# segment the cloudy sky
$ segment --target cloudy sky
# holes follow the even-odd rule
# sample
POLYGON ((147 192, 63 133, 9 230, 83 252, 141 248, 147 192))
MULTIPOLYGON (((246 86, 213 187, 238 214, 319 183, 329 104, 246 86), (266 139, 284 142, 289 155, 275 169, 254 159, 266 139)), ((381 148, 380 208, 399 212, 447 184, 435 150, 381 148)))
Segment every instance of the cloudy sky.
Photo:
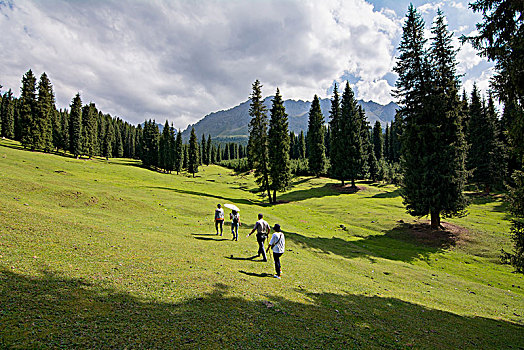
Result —
MULTIPOLYGON (((253 81, 258 78, 263 85, 263 95, 272 95, 278 86, 284 98, 311 100, 314 94, 324 97, 330 97, 334 83, 348 80, 359 98, 385 104, 393 100, 390 94, 396 78, 392 71, 406 11, 411 1, 425 18, 428 32, 438 7, 447 15, 450 29, 458 36, 472 33, 481 16, 468 9, 467 1, 389 0, 160 0, 153 1, 59 0, 0 0, 0 82, 3 92, 10 88, 19 96, 21 76, 29 69, 38 77, 45 71, 53 83, 58 108, 67 108, 76 93, 80 92, 83 103, 94 102, 100 110, 136 124, 152 118, 162 123, 167 119, 177 128, 184 128, 211 112, 232 107, 248 99, 253 81)), ((474 81, 484 90, 488 88, 492 65, 479 57, 470 45, 465 44, 458 55, 464 87, 469 91, 474 81)))

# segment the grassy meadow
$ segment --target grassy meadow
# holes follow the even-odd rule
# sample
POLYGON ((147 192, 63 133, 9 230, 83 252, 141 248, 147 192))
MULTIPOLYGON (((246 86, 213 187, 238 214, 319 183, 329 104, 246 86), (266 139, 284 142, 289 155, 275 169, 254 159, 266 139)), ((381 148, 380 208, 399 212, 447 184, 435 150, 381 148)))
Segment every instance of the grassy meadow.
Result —
POLYGON ((277 205, 268 205, 258 193, 252 175, 238 174, 217 166, 203 166, 195 178, 187 174, 164 174, 142 168, 139 161, 128 159, 83 159, 26 151, 13 141, 0 139, 0 348, 16 349, 77 348, 184 348, 287 349, 363 348, 524 349, 524 278, 497 260, 501 247, 510 250, 509 219, 502 195, 472 196, 468 217, 443 220, 448 230, 431 235, 420 222, 406 214, 397 187, 359 182, 360 191, 350 193, 328 178, 296 177, 289 191, 279 195, 277 205), (255 236, 246 238, 261 211, 271 225, 279 222, 286 236, 286 253, 282 256, 283 279, 272 278, 275 269, 271 258, 266 264, 259 259, 249 259, 258 252, 255 236), (217 203, 234 203, 242 209, 238 243, 231 240, 230 225, 224 225, 224 236, 216 236, 212 217, 217 203))

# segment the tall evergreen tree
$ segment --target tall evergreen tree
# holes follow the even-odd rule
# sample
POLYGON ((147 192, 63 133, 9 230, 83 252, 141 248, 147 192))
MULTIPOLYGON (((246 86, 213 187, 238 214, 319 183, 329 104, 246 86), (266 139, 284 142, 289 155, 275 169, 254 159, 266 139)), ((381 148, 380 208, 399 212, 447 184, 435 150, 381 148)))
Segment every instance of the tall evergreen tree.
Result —
POLYGON ((301 131, 298 138, 298 158, 301 159, 306 159, 306 138, 303 131, 301 131))
POLYGON ((268 136, 269 150, 268 148, 270 175, 270 186, 273 191, 273 197, 272 202, 276 204, 276 191, 285 191, 289 186, 291 178, 290 160, 289 155, 290 143, 288 127, 288 118, 278 87, 276 93, 272 101, 272 107, 270 111, 270 119, 268 136))
POLYGON ((199 149, 197 137, 194 128, 192 128, 189 141, 188 160, 188 172, 192 173, 194 178, 196 173, 198 172, 199 160, 199 149))
POLYGON ((13 99, 13 94, 10 88, 3 96, 2 103, 1 113, 2 125, 2 130, 1 135, 9 139, 14 139, 15 135, 14 130, 14 124, 15 102, 13 99))
POLYGON ((430 215, 432 229, 439 229, 441 215, 445 217, 464 214, 466 203, 463 191, 465 179, 464 159, 465 155, 465 143, 461 128, 460 111, 460 103, 457 92, 458 84, 456 73, 456 51, 451 44, 451 35, 447 30, 444 18, 439 11, 432 30, 433 38, 430 53, 425 50, 424 21, 410 4, 403 28, 403 34, 399 49, 400 55, 394 70, 399 74, 395 91, 400 107, 400 115, 404 118, 403 131, 403 151, 402 166, 403 178, 401 193, 408 212, 412 215, 419 216, 430 215), (429 60, 434 68, 430 68, 429 60))
POLYGON ((170 127, 167 119, 166 121, 159 141, 159 167, 167 172, 169 163, 170 153, 169 146, 170 148, 170 127))
POLYGON ((144 123, 143 133, 142 138, 142 161, 145 167, 158 167, 159 146, 159 142, 160 134, 158 126, 154 120, 153 121, 149 120, 144 123))
POLYGON ((373 133, 372 140, 375 157, 377 161, 379 161, 383 158, 384 154, 384 138, 380 121, 376 121, 373 128, 373 133))
POLYGON ((206 157, 204 160, 204 164, 209 165, 211 162, 212 164, 212 143, 211 136, 212 135, 208 134, 207 142, 205 148, 206 146, 206 157))
POLYGON ((350 88, 348 83, 346 83, 341 103, 340 111, 337 118, 334 102, 336 98, 332 101, 331 120, 330 124, 331 152, 330 156, 331 166, 331 173, 334 178, 341 180, 342 184, 344 185, 345 180, 351 180, 352 187, 355 187, 355 180, 361 173, 364 160, 363 156, 362 121, 353 92, 350 88))
POLYGON ((307 139, 309 154, 308 158, 309 170, 317 177, 324 173, 327 165, 325 150, 324 135, 324 131, 323 127, 324 119, 320 106, 320 103, 317 95, 315 95, 309 111, 309 119, 308 124, 307 139))
POLYGON ((268 120, 267 122, 266 108, 263 103, 262 92, 261 90, 262 86, 257 79, 252 86, 252 92, 250 98, 250 105, 249 114, 251 118, 249 125, 249 138, 248 143, 249 147, 248 156, 254 169, 255 180, 262 190, 267 193, 269 201, 271 201, 271 197, 269 177, 268 139, 267 130, 268 120))
POLYGON ((82 147, 83 143, 82 136, 82 103, 79 92, 73 99, 70 108, 70 121, 69 125, 70 129, 69 136, 69 143, 70 151, 74 156, 78 158, 82 153, 82 147))
POLYGON ((114 131, 113 123, 110 119, 106 124, 106 129, 104 139, 103 156, 107 159, 113 156, 114 131))
POLYGON ((21 143, 24 148, 29 148, 33 149, 36 147, 33 143, 33 121, 36 111, 36 79, 31 70, 30 70, 22 77, 22 83, 20 100, 19 111, 19 117, 20 139, 21 143))
POLYGON ((183 152, 184 152, 183 148, 182 133, 179 129, 176 135, 175 149, 174 156, 174 169, 178 175, 181 170, 182 172, 183 166, 184 155, 183 152))
POLYGON ((479 92, 475 84, 472 91, 469 116, 468 135, 469 150, 467 160, 468 169, 472 172, 472 181, 481 187, 488 194, 492 186, 498 177, 496 175, 499 166, 497 157, 501 157, 497 149, 498 143, 496 131, 496 116, 494 112, 493 102, 491 100, 491 109, 489 112, 481 100, 479 92))
POLYGON ((52 149, 52 123, 56 109, 55 104, 55 97, 51 83, 45 72, 41 76, 38 85, 38 97, 36 105, 36 110, 32 122, 31 132, 33 140, 32 142, 34 147, 46 151, 46 152, 52 149))
POLYGON ((207 165, 206 162, 208 156, 207 155, 207 145, 205 135, 206 134, 202 134, 201 143, 200 145, 201 153, 200 163, 203 165, 207 165))
POLYGON ((85 105, 82 109, 82 153, 90 158, 96 154, 98 149, 98 111, 94 103, 90 103, 89 105, 85 105))
MULTIPOLYGON (((113 152, 114 157, 119 158, 123 157, 123 146, 122 127, 121 129, 122 123, 121 121, 118 117, 115 121, 114 129, 115 135, 115 142, 113 152)), ((159 137, 158 126, 155 125, 157 129, 157 160, 158 158, 158 141, 159 137)), ((155 166, 158 166, 158 163, 156 163, 155 166)))

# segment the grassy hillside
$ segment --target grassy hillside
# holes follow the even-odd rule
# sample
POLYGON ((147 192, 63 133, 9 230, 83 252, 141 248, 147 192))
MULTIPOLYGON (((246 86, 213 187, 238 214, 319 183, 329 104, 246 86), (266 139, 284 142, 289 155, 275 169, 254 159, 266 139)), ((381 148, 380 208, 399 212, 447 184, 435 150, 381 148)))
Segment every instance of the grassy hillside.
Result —
POLYGON ((0 139, 0 348, 301 348, 524 348, 524 279, 496 261, 501 247, 509 248, 508 219, 501 196, 473 198, 468 217, 446 221, 450 230, 435 237, 405 213, 397 188, 359 182, 360 191, 346 194, 333 180, 304 177, 295 179, 292 189, 280 196, 281 204, 269 206, 258 196, 251 176, 238 176, 220 166, 203 167, 196 177, 156 173, 142 168, 136 160, 77 159, 22 150, 17 143, 0 139), (273 263, 251 258, 257 249, 255 237, 246 238, 260 211, 271 225, 279 223, 285 232, 287 250, 282 259, 283 279, 272 279, 273 263), (242 224, 238 242, 231 241, 228 225, 222 237, 214 235, 213 212, 217 203, 235 203, 241 210, 242 224))

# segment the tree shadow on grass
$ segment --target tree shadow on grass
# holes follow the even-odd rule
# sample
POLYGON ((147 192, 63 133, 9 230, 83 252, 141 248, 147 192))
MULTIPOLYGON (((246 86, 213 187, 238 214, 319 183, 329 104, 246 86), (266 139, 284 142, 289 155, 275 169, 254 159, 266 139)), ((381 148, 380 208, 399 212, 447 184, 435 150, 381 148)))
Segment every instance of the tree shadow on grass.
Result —
POLYGON ((381 199, 388 198, 395 198, 400 196, 400 189, 396 188, 398 189, 396 189, 392 191, 379 193, 372 196, 372 198, 383 198, 381 199))
POLYGON ((269 205, 266 203, 257 202, 242 198, 232 198, 208 193, 189 190, 174 188, 153 186, 148 188, 167 190, 172 191, 177 193, 197 196, 215 198, 227 202, 244 205, 253 205, 260 206, 264 207, 269 205))
MULTIPOLYGON (((282 349, 311 348, 402 348, 406 347, 425 348, 520 348, 524 347, 523 326, 515 323, 479 317, 462 316, 387 297, 326 293, 313 293, 301 288, 301 292, 309 299, 308 303, 294 302, 281 295, 276 296, 266 295, 263 300, 250 301, 231 293, 229 286, 217 283, 212 291, 177 302, 165 302, 98 285, 84 279, 66 278, 49 271, 42 271, 38 277, 19 274, 6 269, 0 269, 0 348, 76 348, 103 349, 144 348, 165 349, 182 348, 186 349, 211 348, 275 349, 274 338, 285 339, 277 346, 282 349)), ((167 283, 160 287, 167 295, 177 295, 178 286, 167 283)))
POLYGON ((304 249, 314 249, 319 251, 323 254, 334 254, 350 259, 360 257, 367 257, 371 262, 375 262, 377 258, 409 262, 420 259, 427 260, 429 256, 435 253, 444 251, 455 245, 456 237, 454 233, 447 230, 436 231, 432 231, 424 225, 414 225, 402 223, 380 235, 374 235, 364 236, 352 235, 348 231, 348 238, 353 237, 358 237, 358 240, 347 240, 336 237, 329 238, 325 237, 310 237, 297 233, 289 232, 285 232, 286 238, 293 241, 304 249))

